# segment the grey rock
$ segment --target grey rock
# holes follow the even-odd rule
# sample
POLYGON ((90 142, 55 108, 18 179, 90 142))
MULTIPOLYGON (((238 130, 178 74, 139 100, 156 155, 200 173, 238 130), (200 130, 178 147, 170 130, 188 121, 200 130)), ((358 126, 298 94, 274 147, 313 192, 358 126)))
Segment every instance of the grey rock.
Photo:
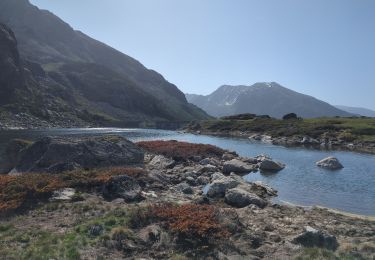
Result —
POLYGON ((102 234, 104 229, 102 225, 98 224, 93 224, 95 225, 90 226, 88 232, 90 236, 98 236, 102 234))
POLYGON ((219 169, 215 166, 210 164, 206 164, 208 165, 205 165, 197 171, 200 173, 215 172, 219 169))
POLYGON ((264 183, 260 181, 256 181, 252 183, 251 184, 251 190, 259 196, 264 197, 272 197, 277 196, 277 190, 274 189, 264 183))
POLYGON ((149 166, 154 167, 152 168, 165 169, 169 169, 173 168, 176 164, 176 163, 173 159, 167 158, 161 155, 157 155, 149 162, 149 166))
POLYGON ((12 139, 6 146, 2 155, 0 155, 0 174, 5 174, 10 172, 17 164, 21 156, 23 150, 27 148, 31 143, 30 141, 18 139, 12 139))
POLYGON ((150 244, 152 244, 159 240, 160 236, 160 235, 162 232, 161 226, 153 224, 142 229, 138 232, 138 238, 145 243, 150 244))
POLYGON ((229 161, 226 161, 223 166, 223 172, 224 174, 228 174, 232 172, 240 174, 244 173, 248 173, 256 169, 256 167, 255 166, 244 162, 237 159, 233 159, 229 161))
POLYGON ((240 208, 245 207, 251 204, 255 205, 261 208, 263 208, 266 206, 267 202, 256 195, 257 194, 250 193, 240 188, 234 188, 228 190, 225 195, 225 202, 229 205, 240 208))
POLYGON ((209 186, 207 190, 207 196, 210 197, 224 197, 227 190, 235 187, 239 185, 240 183, 239 181, 234 179, 230 177, 226 177, 224 176, 213 181, 209 186))
POLYGON ((58 201, 64 201, 71 200, 72 198, 75 194, 75 189, 71 188, 64 188, 66 189, 61 189, 53 192, 53 194, 51 200, 58 201))
POLYGON ((301 144, 308 145, 319 145, 320 143, 319 141, 313 138, 306 136, 301 140, 301 144))
POLYGON ((181 183, 177 185, 176 188, 179 191, 185 194, 193 194, 193 189, 186 183, 181 183))
POLYGON ((226 161, 231 160, 237 157, 235 154, 231 153, 224 153, 222 156, 222 160, 226 161))
POLYGON ((339 161, 337 158, 333 157, 328 157, 326 158, 321 160, 317 162, 316 163, 317 166, 328 169, 335 170, 343 168, 343 166, 339 161))
POLYGON ((279 171, 285 168, 285 165, 281 163, 273 161, 269 159, 265 159, 259 164, 259 168, 263 171, 279 171))
POLYGON ((115 136, 95 136, 93 137, 84 137, 80 138, 74 137, 45 137, 35 142, 24 150, 21 157, 16 166, 17 172, 51 172, 58 173, 78 166, 85 169, 104 167, 135 165, 143 164, 144 154, 140 148, 123 137, 115 136))
POLYGON ((257 164, 258 162, 259 161, 255 158, 251 157, 241 157, 240 160, 246 163, 253 164, 257 164))
POLYGON ((335 250, 337 249, 339 245, 335 236, 327 234, 324 233, 311 227, 307 226, 306 228, 305 226, 305 231, 301 234, 295 237, 292 241, 292 243, 297 244, 299 244, 305 247, 314 247, 325 248, 331 250, 335 250))
POLYGON ((133 178, 129 176, 125 175, 120 175, 114 177, 109 181, 103 185, 102 190, 103 197, 108 200, 111 200, 119 198, 123 198, 127 202, 136 202, 140 201, 144 199, 141 193, 141 188, 137 181, 133 178))
POLYGON ((202 165, 211 165, 216 166, 216 167, 220 165, 220 162, 217 160, 213 158, 206 158, 202 160, 199 163, 202 165))
POLYGON ((210 179, 208 177, 204 176, 199 176, 197 179, 197 183, 200 185, 205 185, 209 183, 210 181, 210 179))

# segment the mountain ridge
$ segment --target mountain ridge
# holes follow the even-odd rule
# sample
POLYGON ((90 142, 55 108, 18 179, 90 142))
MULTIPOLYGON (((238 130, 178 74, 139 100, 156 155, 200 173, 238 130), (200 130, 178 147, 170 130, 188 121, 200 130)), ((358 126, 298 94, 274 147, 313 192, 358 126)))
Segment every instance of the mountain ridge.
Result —
MULTIPOLYGON (((0 21, 13 31, 18 43, 17 47, 21 58, 25 64, 33 64, 28 70, 35 73, 31 77, 36 84, 27 86, 37 92, 43 92, 47 103, 58 99, 63 107, 72 107, 69 112, 72 117, 72 125, 95 125, 100 124, 110 125, 142 123, 151 124, 155 122, 177 122, 208 118, 207 114, 193 105, 188 103, 183 93, 173 84, 165 80, 163 76, 155 71, 148 69, 138 61, 123 53, 74 29, 68 24, 49 11, 41 10, 26 0, 1 0, 0 5, 0 21), (90 79, 97 78, 96 82, 90 79)), ((35 107, 38 113, 33 113, 27 108, 28 104, 19 105, 19 111, 38 118, 42 121, 49 122, 48 118, 40 117, 39 113, 46 114, 47 110, 58 113, 60 112, 42 102, 35 107)), ((15 117, 14 112, 2 106, 0 109, 11 117, 15 117)), ((60 110, 58 104, 55 109, 60 110)), ((23 99, 18 94, 18 99, 23 99)))
POLYGON ((375 111, 367 108, 359 107, 346 106, 340 105, 335 105, 337 108, 353 114, 360 115, 360 116, 375 117, 375 111))
POLYGON ((269 115, 273 117, 279 118, 288 113, 295 113, 305 118, 328 116, 350 116, 351 114, 338 109, 325 102, 304 94, 299 93, 282 86, 275 82, 258 82, 250 86, 242 85, 233 86, 229 85, 223 85, 207 96, 190 94, 185 94, 188 101, 196 105, 206 111, 210 115, 218 117, 244 113, 265 114, 269 115))

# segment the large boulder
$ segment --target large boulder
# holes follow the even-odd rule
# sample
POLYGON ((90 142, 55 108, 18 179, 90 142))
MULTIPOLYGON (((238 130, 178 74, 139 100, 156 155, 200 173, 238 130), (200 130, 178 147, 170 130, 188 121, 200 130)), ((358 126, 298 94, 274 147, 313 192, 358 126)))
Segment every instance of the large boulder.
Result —
POLYGON ((265 159, 261 161, 259 165, 260 170, 265 171, 269 171, 274 172, 279 171, 285 168, 285 165, 281 163, 273 161, 269 159, 265 159))
POLYGON ((161 155, 155 155, 152 160, 149 162, 149 166, 153 168, 162 169, 169 169, 173 168, 176 164, 176 163, 173 159, 165 157, 161 155))
POLYGON ((317 162, 316 163, 317 166, 328 169, 335 170, 343 168, 343 166, 339 161, 337 158, 333 157, 328 157, 326 158, 321 160, 317 162))
POLYGON ((223 166, 223 172, 224 174, 228 174, 232 172, 240 174, 252 172, 252 171, 256 170, 256 166, 252 164, 246 163, 237 159, 233 159, 229 161, 226 161, 223 166))
POLYGON ((305 247, 314 247, 325 248, 331 250, 335 250, 337 249, 339 245, 337 241, 336 237, 317 230, 311 227, 307 226, 306 228, 305 226, 305 231, 301 234, 295 237, 292 241, 292 243, 297 244, 299 244, 305 247))
POLYGON ((136 202, 140 201, 144 199, 141 193, 142 189, 138 183, 135 179, 129 176, 125 175, 122 175, 114 177, 103 185, 102 190, 103 197, 108 200, 112 200, 114 199, 121 198, 128 202, 136 202))
POLYGON ((266 206, 267 202, 259 197, 255 194, 246 191, 240 188, 234 188, 228 190, 225 195, 225 202, 229 205, 240 208, 245 207, 251 204, 255 205, 261 208, 263 208, 266 206))
POLYGON ((101 167, 138 165, 143 164, 144 154, 142 150, 137 146, 123 137, 117 136, 96 136, 92 137, 58 137, 54 138, 50 137, 45 137, 35 142, 23 150, 21 157, 15 167, 15 172, 50 172, 57 173, 68 170, 72 170, 78 168, 88 169, 101 167))
POLYGON ((0 174, 5 174, 10 172, 17 164, 20 159, 23 150, 27 148, 32 142, 27 140, 17 139, 13 139, 6 145, 2 155, 0 157, 0 174))
POLYGON ((213 197, 211 198, 218 197, 224 197, 227 190, 233 188, 234 188, 240 184, 241 183, 237 180, 231 177, 222 176, 218 176, 218 174, 216 174, 215 178, 211 184, 208 185, 207 192, 206 192, 208 197, 213 197))

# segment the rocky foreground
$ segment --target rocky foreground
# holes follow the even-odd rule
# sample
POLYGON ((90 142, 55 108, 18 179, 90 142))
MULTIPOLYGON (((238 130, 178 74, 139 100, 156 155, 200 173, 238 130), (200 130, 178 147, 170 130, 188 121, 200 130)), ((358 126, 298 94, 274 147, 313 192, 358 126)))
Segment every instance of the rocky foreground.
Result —
POLYGON ((240 175, 259 170, 278 172, 282 175, 283 164, 263 155, 252 158, 243 158, 234 153, 209 145, 192 144, 174 141, 150 141, 133 144, 120 136, 81 138, 45 138, 33 143, 14 141, 6 151, 11 151, 7 167, 11 173, 0 177, 0 259, 375 259, 375 220, 358 216, 350 216, 319 208, 308 209, 300 207, 274 204, 271 199, 277 195, 277 191, 260 182, 250 183, 244 181, 240 175))

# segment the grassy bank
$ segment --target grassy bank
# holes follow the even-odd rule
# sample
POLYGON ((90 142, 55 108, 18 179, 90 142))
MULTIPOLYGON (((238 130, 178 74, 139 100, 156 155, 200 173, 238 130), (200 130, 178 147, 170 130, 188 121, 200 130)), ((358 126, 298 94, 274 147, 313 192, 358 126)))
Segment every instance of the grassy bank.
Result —
POLYGON ((187 128, 190 130, 211 132, 228 133, 238 131, 243 132, 260 133, 269 135, 276 138, 277 137, 307 136, 318 139, 335 138, 347 142, 375 142, 375 118, 326 118, 304 119, 297 119, 283 120, 271 118, 264 118, 256 117, 256 118, 245 120, 236 120, 222 119, 203 121, 192 124, 187 128))

